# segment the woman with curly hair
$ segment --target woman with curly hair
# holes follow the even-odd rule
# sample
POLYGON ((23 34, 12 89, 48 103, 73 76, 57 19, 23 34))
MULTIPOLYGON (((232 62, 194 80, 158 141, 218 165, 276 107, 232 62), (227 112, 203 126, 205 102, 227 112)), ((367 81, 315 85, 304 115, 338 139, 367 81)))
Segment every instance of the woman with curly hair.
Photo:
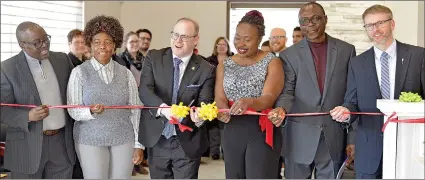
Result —
POLYGON ((133 167, 132 162, 139 165, 142 160, 144 147, 138 141, 138 130, 140 118, 140 109, 105 109, 104 106, 119 105, 117 106, 134 105, 141 105, 135 79, 131 72, 125 67, 112 60, 111 60, 115 49, 121 45, 123 40, 123 28, 118 20, 112 17, 102 15, 93 18, 87 23, 83 34, 86 42, 87 46, 91 47, 93 57, 82 64, 74 68, 71 73, 67 91, 68 101, 68 105, 73 105, 90 106, 90 108, 69 108, 68 111, 71 117, 76 120, 74 127, 74 138, 76 151, 83 170, 84 178, 89 179, 130 179, 133 167))
POLYGON ((242 18, 237 27, 234 42, 238 54, 227 58, 223 63, 218 63, 215 90, 215 100, 218 108, 223 109, 231 108, 229 113, 220 113, 217 118, 225 124, 222 142, 224 156, 226 157, 225 162, 225 169, 226 179, 276 179, 278 176, 278 165, 282 143, 282 135, 278 127, 280 124, 268 120, 266 116, 259 116, 243 115, 246 110, 257 111, 263 111, 264 114, 273 107, 284 86, 282 61, 273 54, 262 51, 258 48, 265 31, 264 20, 260 12, 254 10, 249 12, 242 18))

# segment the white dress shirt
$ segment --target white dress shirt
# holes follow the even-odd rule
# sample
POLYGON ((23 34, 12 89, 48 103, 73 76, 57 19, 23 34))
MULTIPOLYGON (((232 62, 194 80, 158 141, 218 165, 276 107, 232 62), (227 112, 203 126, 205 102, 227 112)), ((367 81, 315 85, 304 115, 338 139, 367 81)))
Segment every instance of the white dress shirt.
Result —
MULTIPOLYGON (((389 55, 388 61, 389 65, 390 90, 390 99, 394 99, 395 82, 396 70, 397 55, 396 50, 396 40, 394 39, 392 43, 387 50, 384 51, 389 55)), ((374 46, 375 58, 376 70, 379 83, 380 87, 381 85, 381 56, 383 52, 383 51, 374 46)))
MULTIPOLYGON (((183 62, 179 64, 180 73, 179 80, 179 87, 182 80, 184 73, 185 70, 193 53, 191 53, 191 54, 182 58, 179 59, 183 60, 181 61, 183 62)), ((161 109, 160 107, 157 112, 157 116, 160 116, 161 114, 162 107, 161 109)), ((159 106, 161 107, 168 106, 168 105, 164 103, 159 106)), ((173 60, 174 62, 174 58, 178 58, 180 57, 177 57, 177 56, 173 54, 173 60)))
MULTIPOLYGON (((182 63, 180 63, 179 68, 180 68, 179 85, 179 87, 182 80, 185 70, 189 62, 191 57, 192 57, 193 53, 192 53, 187 56, 180 58, 182 60, 182 63)), ((194 124, 198 127, 200 127, 202 125, 204 121, 200 121, 200 122, 194 124)), ((160 116, 161 116, 161 112, 162 108, 159 108, 157 112, 157 117, 160 116)), ((168 106, 168 105, 164 103, 159 106, 161 107, 168 106)), ((174 58, 179 58, 177 56, 173 54, 173 60, 174 62, 174 58)))
MULTIPOLYGON (((81 80, 82 76, 81 73, 81 68, 78 66, 73 69, 69 81, 74 83, 68 83, 67 98, 68 105, 83 105, 83 96, 81 80)), ((114 64, 112 58, 109 63, 105 65, 100 64, 94 57, 90 60, 90 62, 99 75, 101 80, 107 84, 111 83, 114 76, 114 64)), ((127 70, 128 83, 129 91, 129 105, 143 105, 140 100, 138 91, 137 84, 133 75, 130 70, 127 70)), ((90 120, 95 119, 96 114, 91 114, 90 109, 88 108, 71 108, 67 110, 71 116, 77 121, 86 121, 90 120)), ((133 125, 134 132, 135 136, 135 148, 139 148, 144 149, 144 146, 138 142, 138 134, 140 118, 140 109, 131 109, 131 114, 130 119, 133 125)))

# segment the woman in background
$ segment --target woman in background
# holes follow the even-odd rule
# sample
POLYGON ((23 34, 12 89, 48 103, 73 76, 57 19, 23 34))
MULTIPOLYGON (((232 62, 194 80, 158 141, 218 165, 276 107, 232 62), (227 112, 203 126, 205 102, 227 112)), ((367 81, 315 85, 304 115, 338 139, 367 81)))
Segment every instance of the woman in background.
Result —
POLYGON ((71 117, 76 120, 74 127, 74 136, 75 148, 84 174, 84 178, 89 179, 130 179, 133 166, 132 164, 140 164, 143 158, 143 151, 144 147, 138 142, 138 131, 140 119, 140 109, 109 109, 105 110, 103 106, 119 105, 117 106, 136 105, 141 105, 136 82, 131 72, 125 67, 112 60, 113 51, 122 44, 123 33, 123 29, 119 21, 113 17, 105 16, 96 16, 87 23, 83 34, 84 34, 86 44, 91 47, 93 58, 74 68, 71 73, 68 85, 67 94, 68 105, 74 105, 89 106, 92 108, 69 108, 68 111, 71 117))
POLYGON ((220 37, 218 38, 217 38, 214 44, 213 53, 210 57, 207 58, 208 61, 212 64, 216 66, 217 66, 219 62, 223 62, 224 60, 230 56, 234 55, 233 54, 230 50, 229 41, 224 37, 220 37))
POLYGON ((141 71, 144 58, 143 54, 139 51, 139 45, 140 45, 138 36, 135 32, 131 31, 125 35, 124 38, 124 42, 123 44, 125 48, 124 52, 119 55, 118 56, 125 61, 126 65, 126 66, 133 74, 139 87, 140 81, 141 71))
MULTIPOLYGON (((220 154, 222 154, 222 148, 220 151, 221 141, 221 136, 224 125, 222 122, 218 121, 210 121, 206 123, 208 131, 208 136, 210 144, 210 149, 206 152, 205 156, 209 156, 211 155, 212 160, 216 160, 220 159, 220 154)), ((218 37, 215 42, 214 45, 213 52, 211 56, 207 58, 207 61, 216 67, 219 63, 223 63, 224 60, 229 57, 233 55, 233 54, 230 50, 229 41, 224 37, 218 37)))
MULTIPOLYGON (((138 87, 140 84, 140 79, 142 66, 144 59, 144 58, 143 54, 139 51, 140 47, 140 41, 136 32, 130 31, 124 36, 124 40, 123 45, 125 49, 123 53, 119 54, 118 57, 122 59, 125 63, 127 68, 131 71, 136 81, 138 87)), ((147 169, 145 169, 142 161, 142 164, 136 165, 135 165, 133 170, 132 175, 135 176, 139 173, 141 174, 145 174, 145 175, 149 173, 147 169)), ((144 153, 146 156, 146 151, 144 153)))
POLYGON ((72 62, 74 66, 74 67, 79 65, 83 63, 86 60, 90 58, 85 55, 87 47, 84 40, 83 33, 82 31, 78 29, 74 29, 69 32, 67 36, 68 42, 69 47, 70 51, 68 54, 68 55, 72 62))

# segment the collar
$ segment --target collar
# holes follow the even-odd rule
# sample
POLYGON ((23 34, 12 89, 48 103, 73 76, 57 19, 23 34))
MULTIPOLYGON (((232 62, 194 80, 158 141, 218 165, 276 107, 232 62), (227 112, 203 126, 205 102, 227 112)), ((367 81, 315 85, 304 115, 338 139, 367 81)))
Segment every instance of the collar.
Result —
POLYGON ((187 56, 181 58, 176 56, 176 55, 173 54, 173 60, 175 58, 179 58, 183 61, 184 65, 186 65, 190 62, 189 61, 193 54, 193 52, 191 53, 187 56))
MULTIPOLYGON (((396 41, 394 38, 392 43, 385 51, 390 57, 391 58, 395 58, 396 54, 396 41)), ((374 59, 380 59, 383 52, 383 51, 379 49, 375 46, 374 47, 375 56, 376 58, 374 59)))
POLYGON ((27 60, 27 62, 32 63, 39 63, 42 61, 40 60, 39 60, 30 56, 24 51, 25 56, 27 60))
POLYGON ((114 68, 114 64, 112 58, 110 60, 106 65, 104 65, 100 63, 93 57, 90 59, 91 63, 96 71, 98 71, 102 69, 103 68, 107 68, 107 70, 112 70, 114 68))

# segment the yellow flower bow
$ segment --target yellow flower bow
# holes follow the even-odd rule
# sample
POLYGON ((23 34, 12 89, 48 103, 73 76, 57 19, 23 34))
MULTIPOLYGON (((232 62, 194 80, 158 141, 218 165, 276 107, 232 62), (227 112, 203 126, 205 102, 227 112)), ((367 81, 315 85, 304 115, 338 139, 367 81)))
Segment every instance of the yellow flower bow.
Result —
POLYGON ((199 117, 203 118, 202 119, 211 121, 217 118, 218 113, 218 109, 216 105, 216 102, 214 102, 211 104, 206 104, 202 102, 201 105, 201 107, 199 109, 199 117))
POLYGON ((171 108, 172 114, 177 118, 185 118, 189 113, 190 108, 186 106, 183 106, 183 104, 181 101, 179 105, 177 105, 173 104, 171 108))

